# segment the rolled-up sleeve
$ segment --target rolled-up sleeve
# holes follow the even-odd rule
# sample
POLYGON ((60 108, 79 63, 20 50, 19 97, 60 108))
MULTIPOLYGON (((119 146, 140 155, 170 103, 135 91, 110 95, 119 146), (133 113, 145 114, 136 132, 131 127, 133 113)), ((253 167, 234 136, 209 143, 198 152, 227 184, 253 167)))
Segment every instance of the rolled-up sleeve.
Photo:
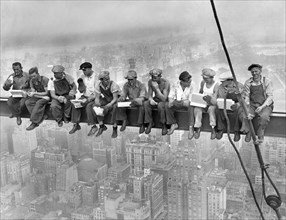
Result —
POLYGON ((120 89, 119 85, 114 82, 113 82, 111 86, 111 92, 114 93, 118 92, 119 94, 120 90, 120 89))
POLYGON ((272 104, 273 102, 273 86, 272 81, 271 81, 268 79, 266 79, 265 82, 265 89, 266 99, 264 103, 264 104, 268 106, 272 104))
POLYGON ((251 80, 247 80, 244 85, 243 87, 243 91, 242 94, 244 98, 247 105, 251 104, 250 103, 250 92, 251 80))
POLYGON ((139 98, 147 98, 147 91, 146 86, 142 83, 141 82, 139 89, 140 89, 139 92, 139 98))

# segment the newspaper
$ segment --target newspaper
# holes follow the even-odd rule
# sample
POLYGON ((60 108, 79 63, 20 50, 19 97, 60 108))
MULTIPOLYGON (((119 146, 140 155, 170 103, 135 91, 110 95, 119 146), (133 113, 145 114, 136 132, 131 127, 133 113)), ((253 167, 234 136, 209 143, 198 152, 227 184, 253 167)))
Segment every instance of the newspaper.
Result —
POLYGON ((22 90, 10 90, 9 92, 11 93, 12 97, 17 98, 23 97, 23 93, 22 90))

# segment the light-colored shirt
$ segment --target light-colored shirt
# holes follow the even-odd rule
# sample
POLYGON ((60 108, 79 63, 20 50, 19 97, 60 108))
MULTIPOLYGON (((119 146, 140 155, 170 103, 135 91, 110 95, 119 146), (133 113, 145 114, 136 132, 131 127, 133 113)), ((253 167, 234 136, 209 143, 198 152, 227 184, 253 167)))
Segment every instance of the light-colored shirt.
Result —
POLYGON ((264 103, 265 104, 268 106, 272 104, 273 102, 273 86, 271 80, 266 77, 261 76, 261 78, 259 82, 258 83, 254 82, 253 77, 251 77, 247 80, 246 81, 244 85, 243 93, 245 100, 246 104, 250 104, 250 89, 251 85, 257 86, 262 84, 264 92, 265 97, 266 99, 264 103), (262 79, 264 78, 265 80, 262 79))
MULTIPOLYGON (((50 81, 49 79, 48 86, 48 90, 51 91, 55 91, 54 85, 54 81, 58 81, 60 79, 51 79, 50 81)), ((63 78, 67 78, 66 79, 70 85, 74 83, 74 80, 72 76, 68 74, 65 74, 63 78)))
POLYGON ((171 86, 171 89, 168 97, 171 99, 173 99, 179 101, 184 101, 188 100, 191 101, 191 99, 194 89, 194 82, 191 82, 190 86, 185 88, 183 91, 182 87, 179 80, 178 82, 177 82, 171 86))
POLYGON ((91 76, 89 76, 89 77, 83 74, 78 78, 84 79, 83 80, 85 87, 86 85, 86 90, 83 95, 87 97, 91 97, 90 96, 95 94, 95 86, 99 83, 99 79, 98 81, 96 74, 93 72, 91 76))

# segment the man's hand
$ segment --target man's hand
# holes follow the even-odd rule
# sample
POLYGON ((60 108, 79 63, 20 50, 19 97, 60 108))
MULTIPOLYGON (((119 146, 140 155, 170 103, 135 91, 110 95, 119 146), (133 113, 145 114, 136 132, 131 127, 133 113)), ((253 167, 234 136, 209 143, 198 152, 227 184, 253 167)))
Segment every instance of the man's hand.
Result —
POLYGON ((117 101, 120 102, 126 101, 125 100, 125 98, 121 96, 120 96, 117 101))
POLYGON ((6 87, 7 86, 9 86, 13 85, 13 81, 11 79, 7 79, 5 82, 6 87))
POLYGON ((65 96, 64 98, 64 96, 60 96, 59 95, 58 100, 60 103, 64 103, 65 96))
POLYGON ((171 108, 174 106, 173 101, 169 102, 168 103, 168 107, 171 108))
POLYGON ((247 115, 247 119, 251 120, 256 116, 250 113, 247 115))
POLYGON ((237 103, 234 104, 230 106, 230 107, 232 111, 233 111, 237 110, 239 106, 238 105, 237 103))
POLYGON ((159 87, 158 83, 153 81, 152 80, 151 85, 154 89, 158 89, 159 87))
POLYGON ((263 106, 258 106, 260 107, 257 107, 255 111, 256 113, 260 113, 264 108, 263 106))
POLYGON ((29 92, 26 94, 30 97, 33 97, 35 94, 35 92, 29 92))
POLYGON ((28 95, 29 94, 25 91, 22 91, 23 96, 25 99, 28 95))
POLYGON ((153 106, 159 104, 156 102, 152 99, 150 99, 150 104, 153 105, 153 106))
POLYGON ((209 105, 211 105, 211 96, 209 95, 207 95, 203 97, 203 100, 209 105))
POLYGON ((72 97, 76 95, 76 91, 74 90, 70 90, 69 95, 69 96, 73 96, 72 97))
POLYGON ((190 105, 190 101, 188 100, 184 100, 183 102, 183 106, 188 107, 190 105))

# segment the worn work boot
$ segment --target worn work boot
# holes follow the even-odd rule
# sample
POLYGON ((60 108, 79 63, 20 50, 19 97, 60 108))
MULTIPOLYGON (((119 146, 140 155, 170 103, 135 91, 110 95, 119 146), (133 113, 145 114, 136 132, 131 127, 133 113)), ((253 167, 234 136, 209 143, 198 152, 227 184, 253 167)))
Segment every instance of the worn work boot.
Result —
MULTIPOLYGON (((174 124, 172 124, 167 134, 169 135, 173 134, 174 130, 176 130, 178 128, 178 124, 176 123, 174 124)), ((163 133, 163 132, 162 131, 162 133, 163 133)))
POLYGON ((251 133, 249 131, 247 134, 246 132, 245 138, 245 142, 250 142, 251 140, 251 133))
POLYGON ((110 137, 114 138, 117 138, 118 134, 117 131, 117 127, 118 126, 114 127, 113 128, 112 136, 110 137))
POLYGON ((62 127, 63 125, 63 121, 61 120, 59 121, 58 122, 58 127, 62 127))
POLYGON ((102 126, 101 124, 97 134, 96 133, 96 137, 100 136, 103 132, 103 131, 107 130, 107 127, 103 124, 102 126))
POLYGON ((22 123, 21 117, 19 116, 17 116, 16 123, 17 121, 17 125, 21 125, 22 123))
POLYGON ((145 132, 145 128, 144 124, 142 124, 140 125, 139 134, 141 134, 145 132))
POLYGON ((166 124, 163 124, 162 127, 162 135, 166 135, 168 133, 168 129, 166 124))
POLYGON ((238 142, 240 140, 241 136, 240 137, 240 132, 237 132, 237 130, 234 134, 234 142, 238 142))
POLYGON ((73 126, 72 130, 68 133, 71 134, 72 134, 76 132, 76 131, 81 129, 81 126, 77 123, 76 122, 73 126))
POLYGON ((224 130, 219 130, 216 134, 216 139, 220 140, 223 136, 224 130))
POLYGON ((195 134, 194 135, 195 139, 198 139, 200 136, 201 128, 195 128, 195 134))
POLYGON ((151 131, 153 125, 152 121, 151 123, 149 123, 146 130, 145 129, 145 134, 149 134, 151 131))
POLYGON ((188 139, 191 140, 193 138, 194 134, 194 130, 193 126, 189 126, 189 128, 188 139))
POLYGON ((120 130, 121 132, 125 130, 127 125, 127 120, 123 120, 122 126, 121 126, 120 130))
POLYGON ((88 134, 87 136, 91 136, 95 134, 98 130, 98 127, 95 125, 94 124, 91 128, 91 129, 88 134))
POLYGON ((26 129, 28 131, 32 130, 37 127, 39 126, 39 125, 35 123, 31 123, 26 129))
POLYGON ((211 131, 211 138, 209 139, 214 140, 216 137, 216 133, 215 128, 212 128, 211 131))

